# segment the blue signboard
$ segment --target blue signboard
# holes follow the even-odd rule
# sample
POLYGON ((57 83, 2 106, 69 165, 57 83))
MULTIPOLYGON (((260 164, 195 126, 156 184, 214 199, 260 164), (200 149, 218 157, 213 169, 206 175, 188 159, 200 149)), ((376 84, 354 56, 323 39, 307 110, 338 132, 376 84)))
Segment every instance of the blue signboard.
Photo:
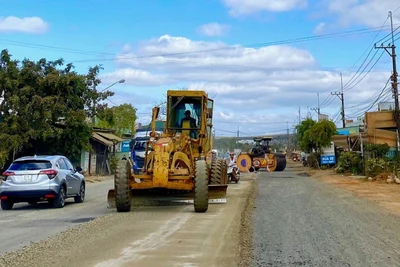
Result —
POLYGON ((320 159, 321 161, 321 165, 327 165, 336 164, 336 156, 334 155, 322 155, 320 159))
POLYGON ((130 140, 126 140, 126 141, 121 142, 121 152, 130 152, 130 140))

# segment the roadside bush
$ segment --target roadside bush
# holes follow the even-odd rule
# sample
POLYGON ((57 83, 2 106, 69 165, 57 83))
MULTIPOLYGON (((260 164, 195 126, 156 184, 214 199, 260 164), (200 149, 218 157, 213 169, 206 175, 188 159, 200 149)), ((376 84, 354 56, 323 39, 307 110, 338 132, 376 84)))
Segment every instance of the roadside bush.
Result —
POLYGON ((398 176, 398 172, 400 171, 400 154, 397 154, 395 157, 387 160, 388 164, 388 170, 393 173, 397 176, 398 176))
POLYGON ((339 173, 344 173, 361 174, 362 172, 362 158, 360 154, 359 153, 351 152, 345 152, 341 153, 339 158, 338 167, 336 168, 336 172, 339 173))
POLYGON ((368 159, 366 163, 366 175, 369 176, 374 177, 380 174, 388 171, 389 167, 390 164, 385 160, 381 158, 370 158, 372 159, 368 159))
POLYGON ((312 168, 316 169, 320 167, 319 163, 320 157, 320 155, 316 153, 310 153, 309 157, 307 159, 308 166, 312 168))

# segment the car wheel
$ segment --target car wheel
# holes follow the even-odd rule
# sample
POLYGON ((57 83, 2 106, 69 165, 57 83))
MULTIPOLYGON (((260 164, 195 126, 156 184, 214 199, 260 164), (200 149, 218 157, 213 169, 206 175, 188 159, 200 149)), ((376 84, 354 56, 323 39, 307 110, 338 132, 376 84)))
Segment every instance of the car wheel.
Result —
POLYGON ((1 206, 2 210, 11 210, 13 207, 14 203, 12 201, 8 200, 1 200, 1 206))
POLYGON ((75 202, 78 203, 83 203, 85 199, 85 185, 83 182, 80 187, 79 196, 74 197, 75 202))
POLYGON ((65 187, 63 186, 61 186, 59 193, 56 198, 54 202, 53 203, 54 208, 63 208, 65 206, 66 194, 65 187))

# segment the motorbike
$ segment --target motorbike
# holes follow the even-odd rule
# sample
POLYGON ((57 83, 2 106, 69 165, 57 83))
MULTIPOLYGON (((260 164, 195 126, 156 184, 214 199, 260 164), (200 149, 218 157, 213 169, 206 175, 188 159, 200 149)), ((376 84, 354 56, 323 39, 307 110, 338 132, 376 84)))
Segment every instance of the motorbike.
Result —
POLYGON ((233 182, 238 183, 240 179, 240 172, 238 168, 236 167, 229 167, 228 165, 227 175, 228 173, 228 182, 233 182))
POLYGON ((308 166, 307 158, 304 156, 301 158, 301 162, 304 167, 308 166))

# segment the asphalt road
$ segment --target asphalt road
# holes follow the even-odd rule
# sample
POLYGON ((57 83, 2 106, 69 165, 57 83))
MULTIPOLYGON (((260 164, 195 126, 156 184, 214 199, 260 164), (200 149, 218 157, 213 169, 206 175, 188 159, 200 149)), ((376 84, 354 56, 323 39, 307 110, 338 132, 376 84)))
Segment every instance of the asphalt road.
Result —
POLYGON ((107 208, 107 193, 109 189, 113 187, 113 180, 107 180, 99 183, 87 183, 86 194, 86 199, 84 203, 75 203, 73 198, 67 200, 66 206, 61 209, 53 209, 48 203, 40 203, 37 205, 30 205, 26 203, 17 203, 11 211, 4 211, 0 209, 0 234, 1 238, 0 255, 8 252, 13 251, 30 244, 32 242, 36 242, 58 233, 68 228, 77 224, 86 222, 113 211, 107 208))
POLYGON ((294 171, 289 168, 283 172, 267 173, 258 173, 259 189, 253 221, 253 266, 360 266, 364 267, 371 266, 400 266, 400 218, 391 215, 386 211, 366 199, 356 197, 346 190, 329 185, 310 177, 296 175, 294 171))

